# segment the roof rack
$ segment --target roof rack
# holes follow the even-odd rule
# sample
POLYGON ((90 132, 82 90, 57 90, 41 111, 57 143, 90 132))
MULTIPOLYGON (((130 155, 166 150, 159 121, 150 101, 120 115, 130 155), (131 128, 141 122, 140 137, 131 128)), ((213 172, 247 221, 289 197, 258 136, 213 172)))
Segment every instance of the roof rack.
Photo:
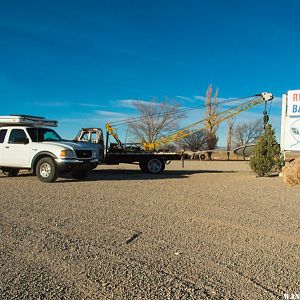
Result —
POLYGON ((54 120, 48 120, 43 117, 34 116, 26 115, 11 115, 7 116, 0 116, 0 126, 20 125, 35 126, 43 126, 56 127, 58 126, 58 122, 54 120))

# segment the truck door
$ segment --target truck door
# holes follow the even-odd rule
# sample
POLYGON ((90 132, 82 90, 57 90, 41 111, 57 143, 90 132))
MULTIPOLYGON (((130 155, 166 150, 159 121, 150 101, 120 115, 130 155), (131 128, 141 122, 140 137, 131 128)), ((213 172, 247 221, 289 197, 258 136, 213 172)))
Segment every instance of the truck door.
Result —
POLYGON ((103 137, 102 130, 97 130, 90 132, 90 138, 91 142, 98 145, 99 153, 99 160, 102 161, 104 160, 104 148, 103 137))
POLYGON ((0 132, 0 166, 2 165, 3 161, 3 156, 4 142, 7 131, 7 129, 1 129, 0 132))
POLYGON ((31 145, 30 140, 23 128, 14 128, 9 131, 9 136, 6 136, 3 146, 3 166, 7 166, 25 168, 31 168, 30 158, 31 150, 31 145))

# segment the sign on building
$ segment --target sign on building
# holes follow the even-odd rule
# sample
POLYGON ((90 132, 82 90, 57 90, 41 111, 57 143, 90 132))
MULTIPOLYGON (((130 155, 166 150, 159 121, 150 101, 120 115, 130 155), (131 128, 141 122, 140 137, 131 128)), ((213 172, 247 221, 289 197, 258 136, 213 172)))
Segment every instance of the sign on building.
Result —
POLYGON ((287 98, 287 115, 290 116, 300 116, 300 90, 294 90, 292 91, 288 91, 287 98))
POLYGON ((282 113, 281 134, 281 145, 282 151, 300 151, 300 90, 293 90, 288 92, 288 93, 283 95, 282 100, 282 113))

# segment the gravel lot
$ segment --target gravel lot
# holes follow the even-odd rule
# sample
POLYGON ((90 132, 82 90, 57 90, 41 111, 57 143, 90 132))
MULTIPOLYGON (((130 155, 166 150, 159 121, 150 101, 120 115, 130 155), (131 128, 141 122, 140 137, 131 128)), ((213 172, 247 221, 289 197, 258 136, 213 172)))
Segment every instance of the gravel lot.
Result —
POLYGON ((165 174, 154 176, 140 173, 138 167, 130 165, 110 166, 101 167, 86 181, 61 180, 53 184, 43 184, 35 177, 24 174, 15 178, 0 177, 0 299, 201 299, 284 299, 283 293, 300 293, 300 187, 289 187, 284 185, 281 178, 256 178, 249 170, 247 162, 194 162, 186 161, 184 170, 179 162, 173 162, 167 166, 165 174))

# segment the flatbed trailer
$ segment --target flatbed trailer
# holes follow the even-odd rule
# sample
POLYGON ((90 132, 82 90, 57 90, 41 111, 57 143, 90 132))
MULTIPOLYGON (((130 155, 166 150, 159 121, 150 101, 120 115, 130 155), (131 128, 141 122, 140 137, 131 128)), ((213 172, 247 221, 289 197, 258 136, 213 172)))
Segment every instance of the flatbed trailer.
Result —
MULTIPOLYGON (((181 160, 184 154, 172 152, 152 151, 144 151, 138 143, 124 144, 110 143, 108 137, 108 132, 106 138, 106 144, 104 145, 103 133, 102 129, 98 128, 82 128, 74 139, 77 141, 83 142, 84 141, 93 143, 98 145, 99 149, 99 164, 112 165, 117 165, 122 163, 133 164, 138 164, 143 172, 155 174, 163 173, 165 168, 166 164, 173 160, 181 160)), ((93 167, 97 167, 97 163, 93 167)))
POLYGON ((139 163, 139 162, 148 160, 151 158, 157 158, 167 162, 167 161, 176 160, 180 160, 182 159, 182 155, 177 153, 161 152, 154 153, 150 153, 144 152, 146 153, 111 153, 107 154, 103 162, 107 164, 111 164, 130 163, 139 163))
POLYGON ((144 152, 146 153, 108 153, 105 157, 103 164, 112 165, 117 165, 121 163, 134 164, 139 164, 140 168, 142 172, 155 174, 164 173, 165 165, 170 163, 170 161, 175 160, 180 160, 184 157, 182 155, 175 153, 154 152, 150 153, 144 152))

